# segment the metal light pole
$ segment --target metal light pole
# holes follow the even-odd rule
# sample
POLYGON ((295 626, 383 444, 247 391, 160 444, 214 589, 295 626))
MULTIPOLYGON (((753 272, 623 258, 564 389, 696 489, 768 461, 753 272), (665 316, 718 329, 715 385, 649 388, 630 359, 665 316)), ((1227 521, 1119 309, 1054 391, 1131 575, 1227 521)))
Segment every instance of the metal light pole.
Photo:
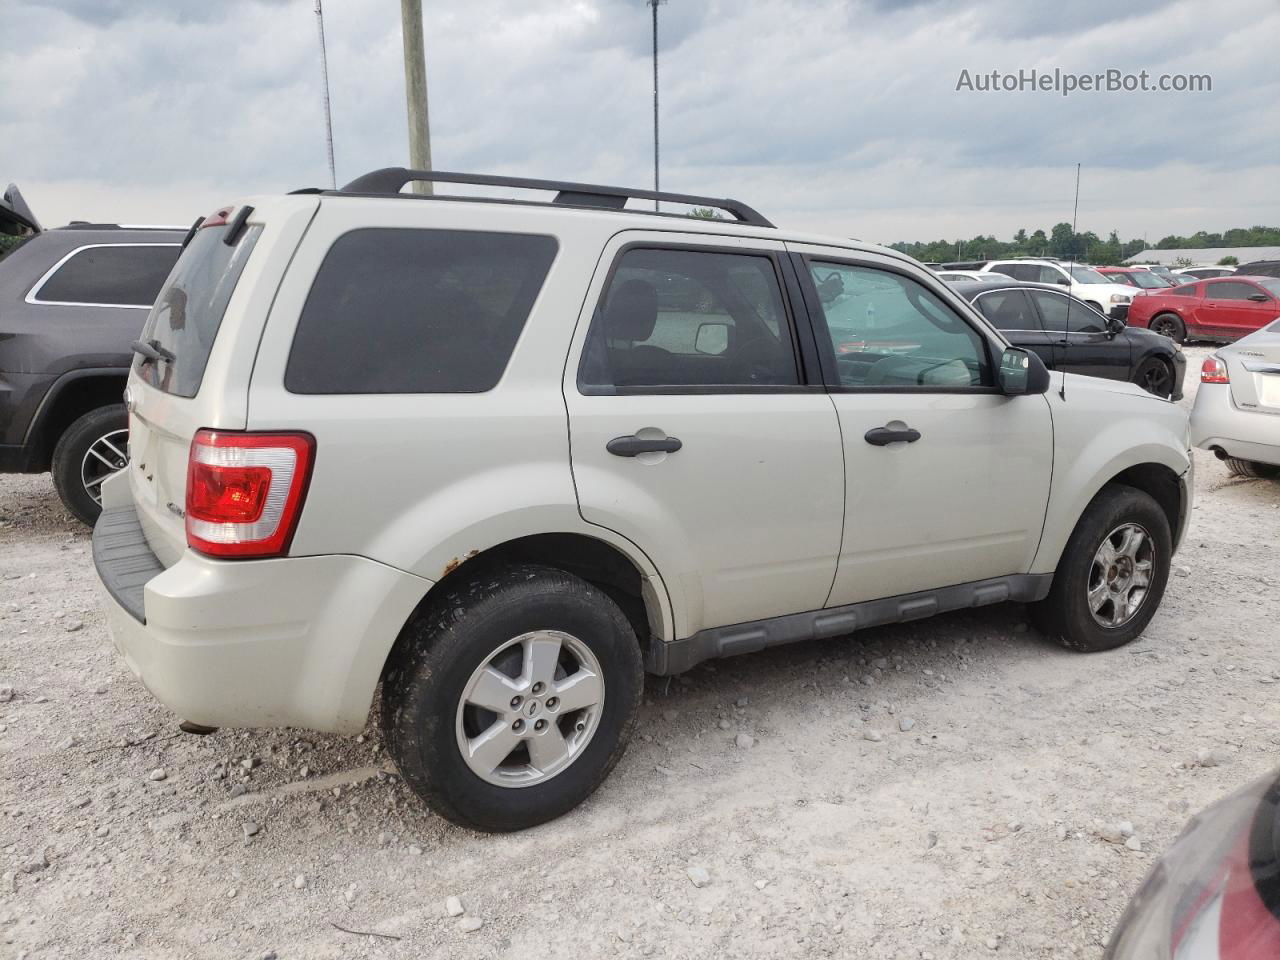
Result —
MULTIPOLYGON (((652 8, 652 46, 653 68, 653 100, 654 186, 655 193, 659 190, 659 84, 658 61, 658 7, 668 0, 646 0, 646 4, 652 8)), ((655 198, 654 205, 655 212, 659 209, 659 203, 655 198)))
MULTIPOLYGON (((421 0, 401 0, 403 50, 411 169, 431 170, 431 159, 424 38, 421 0)), ((433 194, 431 182, 417 181, 411 186, 415 193, 427 195, 433 194)))
POLYGON ((330 99, 326 48, 321 0, 315 0, 315 9, 319 38, 323 96, 323 104, 326 134, 327 156, 332 188, 336 189, 336 177, 334 157, 330 99))

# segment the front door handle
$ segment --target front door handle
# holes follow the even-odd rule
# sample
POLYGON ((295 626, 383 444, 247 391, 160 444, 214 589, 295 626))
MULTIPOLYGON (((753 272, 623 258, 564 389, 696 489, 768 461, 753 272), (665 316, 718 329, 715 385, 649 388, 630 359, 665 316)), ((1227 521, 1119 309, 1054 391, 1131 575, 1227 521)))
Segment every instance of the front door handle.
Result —
POLYGON ((893 429, 887 427, 879 427, 868 430, 863 437, 870 445, 883 446, 896 442, 903 442, 912 443, 920 439, 921 433, 913 428, 893 429))
POLYGON ((682 441, 675 437, 649 438, 644 438, 634 435, 616 437, 609 441, 606 446, 607 451, 615 456, 628 457, 634 457, 640 454, 653 452, 672 453, 679 451, 682 447, 682 441))

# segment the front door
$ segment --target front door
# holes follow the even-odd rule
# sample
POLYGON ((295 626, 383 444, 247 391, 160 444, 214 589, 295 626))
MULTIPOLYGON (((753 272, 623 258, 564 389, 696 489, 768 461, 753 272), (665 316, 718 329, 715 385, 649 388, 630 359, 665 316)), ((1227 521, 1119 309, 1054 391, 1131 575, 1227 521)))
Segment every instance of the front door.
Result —
POLYGON ((1106 318, 1078 299, 1052 291, 1030 290, 1029 295, 1039 312, 1044 327, 1057 341, 1056 366, 1068 372, 1117 380, 1128 380, 1130 375, 1130 346, 1127 338, 1117 338, 1108 330, 1106 318))
POLYGON ((886 257, 816 247, 788 245, 796 252, 824 362, 824 372, 839 414, 846 463, 845 528, 830 606, 893 596, 1029 571, 1040 536, 1047 502, 1052 461, 1052 424, 1045 396, 1005 397, 995 387, 995 368, 1004 345, 970 319, 963 303, 923 271, 886 257))
POLYGON ((1251 283, 1241 280, 1217 280, 1206 283, 1206 296, 1201 306, 1201 317, 1212 326, 1211 334, 1231 340, 1238 339, 1260 328, 1280 316, 1280 306, 1270 293, 1251 283))
POLYGON ((631 539, 651 558, 669 590, 680 638, 707 628, 822 608, 831 589, 839 549, 844 503, 844 469, 839 427, 832 401, 807 370, 793 308, 795 280, 779 242, 759 240, 628 232, 609 244, 596 273, 565 373, 564 392, 569 415, 573 474, 583 518, 631 539))

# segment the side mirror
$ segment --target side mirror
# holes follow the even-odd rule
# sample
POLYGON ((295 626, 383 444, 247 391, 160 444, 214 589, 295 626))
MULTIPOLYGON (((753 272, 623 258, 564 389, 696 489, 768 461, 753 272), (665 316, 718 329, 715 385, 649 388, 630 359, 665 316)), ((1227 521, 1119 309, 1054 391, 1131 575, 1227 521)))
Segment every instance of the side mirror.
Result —
POLYGON ((1071 285, 1071 281, 1068 278, 1059 276, 1053 282, 1056 284, 1069 287, 1071 285))
POLYGON ((1269 302, 1270 298, 1266 295, 1261 293, 1256 293, 1249 296, 1248 299, 1255 302, 1264 303, 1269 302))
POLYGON ((1044 394, 1048 389, 1050 380, 1048 370, 1038 355, 1022 348, 1009 347, 1002 353, 998 374, 998 385, 1002 393, 1007 396, 1031 395, 1044 394))
POLYGON ((842 278, 839 273, 833 271, 817 285, 817 290, 820 300, 823 304, 829 304, 839 297, 844 291, 844 286, 842 278))
POLYGON ((1108 316, 1107 321, 1108 331, 1113 337, 1118 335, 1124 331, 1127 326, 1127 320, 1114 316, 1108 316))
POLYGON ((699 325, 695 338, 694 349, 701 354, 715 356, 723 354, 728 346, 728 324, 716 322, 705 322, 699 325))

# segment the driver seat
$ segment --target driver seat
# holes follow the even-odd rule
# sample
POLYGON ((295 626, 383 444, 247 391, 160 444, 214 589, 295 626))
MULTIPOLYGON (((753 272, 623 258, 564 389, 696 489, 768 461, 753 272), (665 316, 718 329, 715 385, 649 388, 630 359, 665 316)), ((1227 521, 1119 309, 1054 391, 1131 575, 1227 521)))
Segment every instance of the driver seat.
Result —
POLYGON ((656 327, 658 310, 657 293, 652 284, 642 279, 630 279, 611 292, 604 314, 604 327, 608 343, 609 362, 615 385, 659 385, 669 382, 672 376, 673 355, 665 349, 640 342, 650 339, 656 327))

